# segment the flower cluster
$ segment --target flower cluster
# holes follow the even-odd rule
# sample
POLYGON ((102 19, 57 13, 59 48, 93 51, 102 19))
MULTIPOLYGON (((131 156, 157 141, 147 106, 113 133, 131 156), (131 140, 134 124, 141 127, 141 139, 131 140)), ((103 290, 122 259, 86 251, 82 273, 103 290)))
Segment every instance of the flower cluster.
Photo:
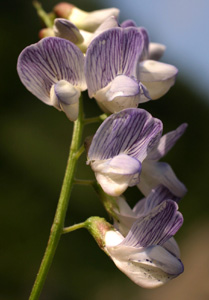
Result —
POLYGON ((64 112, 69 120, 76 121, 79 115, 79 105, 81 93, 87 89, 89 98, 94 98, 102 111, 108 115, 93 137, 87 151, 87 163, 94 171, 97 182, 101 187, 105 196, 115 203, 112 213, 114 220, 113 228, 104 221, 104 227, 100 221, 96 236, 91 229, 96 226, 93 218, 88 223, 88 227, 96 240, 100 240, 100 246, 111 258, 119 269, 138 285, 149 288, 157 287, 183 272, 183 265, 180 259, 179 248, 173 237, 183 223, 183 218, 178 209, 178 201, 187 193, 184 185, 176 176, 173 170, 167 163, 159 161, 174 145, 183 134, 188 124, 182 124, 175 130, 162 135, 163 125, 161 121, 142 108, 138 108, 139 104, 162 97, 173 86, 178 71, 176 67, 159 61, 165 49, 164 45, 150 42, 149 36, 145 28, 139 27, 132 21, 128 20, 120 24, 118 19, 119 10, 115 8, 106 9, 90 12, 85 12, 68 3, 60 3, 53 8, 56 17, 53 21, 53 26, 41 30, 40 34, 41 40, 35 44, 28 46, 22 51, 18 59, 17 69, 21 81, 29 91, 44 103, 64 112), (123 195, 126 189, 133 186, 137 186, 145 198, 139 201, 133 209, 129 207, 123 195))

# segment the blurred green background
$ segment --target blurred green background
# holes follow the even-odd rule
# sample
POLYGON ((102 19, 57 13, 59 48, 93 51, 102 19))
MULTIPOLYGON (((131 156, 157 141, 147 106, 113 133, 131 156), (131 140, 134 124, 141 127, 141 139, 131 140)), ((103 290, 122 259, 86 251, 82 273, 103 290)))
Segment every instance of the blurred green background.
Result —
MULTIPOLYGON (((1 141, 0 154, 1 169, 0 180, 0 221, 1 227, 0 266, 0 300, 8 300, 27 299, 40 264, 48 238, 63 178, 72 130, 72 125, 63 113, 45 105, 38 100, 23 87, 16 73, 16 63, 18 55, 24 47, 37 41, 41 24, 30 1, 17 0, 10 2, 5 0, 0 12, 1 60, 1 99, 0 122, 1 141)), ((164 286, 155 290, 145 290, 135 285, 115 267, 111 261, 98 247, 86 230, 81 230, 62 237, 40 299, 45 300, 69 300, 138 299, 149 300, 154 299, 197 299, 204 300, 209 299, 209 243, 208 236, 209 230, 208 167, 208 152, 209 148, 208 127, 209 105, 208 97, 202 90, 202 96, 190 89, 189 85, 177 79, 177 83, 166 96, 157 101, 148 103, 141 106, 163 121, 164 125, 164 132, 174 129, 183 122, 190 123, 187 131, 171 152, 164 159, 170 163, 178 176, 188 186, 188 193, 179 205, 186 221, 176 237, 182 251, 182 260, 185 265, 185 272, 178 278, 164 286)), ((90 187, 74 187, 66 219, 66 225, 80 222, 92 215, 108 217, 94 192, 90 187)), ((85 164, 85 157, 83 154, 77 172, 77 178, 94 178, 92 171, 85 164)), ((73 1, 77 6, 88 11, 106 6, 100 1, 73 1)), ((87 116, 94 116, 101 112, 94 102, 85 98, 85 107, 87 116)), ((131 206, 140 199, 139 190, 132 188, 125 192, 131 206)), ((84 137, 93 134, 97 128, 95 124, 85 129, 84 137)), ((48 12, 57 2, 55 1, 42 1, 44 7, 48 12)))

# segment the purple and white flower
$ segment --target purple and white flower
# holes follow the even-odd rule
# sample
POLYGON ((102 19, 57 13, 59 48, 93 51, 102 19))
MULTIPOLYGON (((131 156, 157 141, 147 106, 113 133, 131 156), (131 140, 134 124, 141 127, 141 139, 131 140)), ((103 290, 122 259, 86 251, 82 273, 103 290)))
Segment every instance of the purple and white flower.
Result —
POLYGON ((135 23, 131 20, 127 20, 120 25, 124 28, 126 28, 131 26, 135 27, 142 33, 144 40, 144 46, 138 67, 139 78, 142 84, 148 89, 149 95, 152 100, 158 99, 167 93, 170 88, 174 85, 178 70, 175 66, 157 61, 163 54, 165 50, 165 46, 161 44, 155 43, 150 43, 148 34, 145 28, 141 27, 136 27, 135 23))
POLYGON ((162 54, 164 47, 155 45, 154 49, 149 47, 149 38, 146 30, 141 27, 137 28, 132 21, 127 21, 118 28, 116 23, 113 29, 103 32, 92 41, 87 49, 85 71, 88 89, 90 98, 94 97, 103 111, 113 113, 129 107, 137 107, 139 103, 147 102, 151 99, 158 99, 166 93, 174 83, 178 71, 176 67, 150 59, 150 57, 157 58, 162 54))
POLYGON ((84 73, 84 57, 82 52, 72 43, 64 39, 55 37, 51 37, 43 39, 37 43, 26 47, 21 53, 18 59, 17 69, 20 78, 22 82, 29 91, 46 104, 53 106, 57 109, 64 112, 71 121, 75 121, 78 117, 79 99, 81 92, 86 89, 86 85, 84 73))
POLYGON ((124 192, 128 186, 136 185, 139 181, 141 170, 141 164, 148 154, 159 140, 162 133, 162 124, 160 120, 154 118, 146 111, 142 109, 127 109, 118 113, 113 114, 106 119, 99 128, 94 136, 88 152, 88 162, 95 173, 96 179, 107 194, 114 196, 118 196, 124 192))
POLYGON ((142 214, 131 226, 125 238, 119 231, 110 230, 106 232, 105 239, 106 250, 117 267, 124 273, 134 282, 139 285, 146 288, 154 288, 159 286, 174 278, 183 272, 184 268, 179 256, 179 249, 177 244, 173 238, 173 236, 179 229, 183 222, 183 218, 180 212, 177 211, 178 207, 177 203, 175 201, 167 199, 163 195, 163 201, 158 192, 157 198, 153 195, 148 199, 144 200, 141 206, 144 210, 140 209, 142 214))
POLYGON ((107 30, 96 37, 90 44, 87 50, 86 56, 85 71, 86 78, 89 96, 90 98, 94 97, 97 101, 99 105, 104 111, 113 113, 129 107, 137 107, 140 102, 145 102, 150 99, 146 89, 143 84, 139 80, 138 67, 140 59, 144 46, 144 38, 137 28, 131 27, 124 28, 119 27, 107 30))
POLYGON ((95 134, 88 152, 88 162, 95 173, 96 178, 104 191, 108 194, 114 196, 119 196, 130 186, 138 185, 141 191, 146 195, 155 187, 160 184, 165 185, 175 195, 181 197, 185 194, 186 190, 185 186, 177 178, 169 165, 158 161, 159 158, 166 154, 169 149, 173 146, 176 141, 184 132, 186 125, 181 125, 176 131, 169 133, 161 138, 163 125, 159 119, 154 118, 146 111, 142 109, 135 109, 126 109, 110 116, 104 121, 95 134))

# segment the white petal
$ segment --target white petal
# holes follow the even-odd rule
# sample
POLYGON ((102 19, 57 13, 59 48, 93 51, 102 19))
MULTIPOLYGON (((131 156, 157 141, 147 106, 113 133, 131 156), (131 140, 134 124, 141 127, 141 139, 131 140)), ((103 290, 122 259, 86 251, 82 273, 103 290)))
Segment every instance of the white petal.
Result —
POLYGON ((166 48, 166 46, 162 44, 156 43, 149 43, 149 50, 148 48, 149 55, 148 53, 149 59, 154 60, 159 60, 162 56, 163 55, 166 48))
POLYGON ((118 17, 120 11, 116 8, 112 8, 97 10, 88 13, 79 9, 75 6, 74 8, 70 16, 69 15, 69 20, 77 26, 78 28, 93 32, 98 28, 101 23, 105 21, 108 17, 113 16, 118 17))
POLYGON ((112 259, 118 268, 125 274, 134 282, 138 285, 147 288, 155 288, 164 284, 168 281, 177 276, 183 272, 183 266, 181 262, 174 256, 167 251, 161 246, 155 246, 147 249, 141 248, 141 250, 130 247, 120 247, 120 245, 106 247, 108 252, 109 252, 112 259))
POLYGON ((91 166, 95 173, 96 178, 99 183, 103 189, 106 193, 112 196, 118 196, 122 194, 126 190, 128 186, 136 185, 139 181, 139 177, 141 169, 141 163, 136 159, 127 155, 121 154, 109 160, 91 162, 91 166))
POLYGON ((76 120, 78 116, 79 104, 80 91, 76 88, 70 83, 64 80, 60 80, 60 81, 52 86, 50 93, 50 98, 53 105, 59 110, 60 110, 64 111, 67 116, 71 121, 75 121, 76 120))
POLYGON ((152 99, 157 99, 161 97, 172 87, 175 82, 175 79, 178 72, 177 68, 171 65, 159 62, 152 60, 146 60, 140 63, 140 81, 144 84, 148 91, 151 98, 152 99))

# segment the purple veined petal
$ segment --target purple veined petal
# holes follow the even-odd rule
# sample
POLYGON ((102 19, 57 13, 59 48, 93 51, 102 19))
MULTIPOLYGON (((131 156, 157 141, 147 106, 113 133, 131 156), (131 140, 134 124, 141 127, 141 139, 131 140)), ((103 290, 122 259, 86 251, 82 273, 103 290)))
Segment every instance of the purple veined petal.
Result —
POLYGON ((140 56, 140 61, 142 61, 148 59, 149 55, 148 51, 149 49, 149 36, 147 30, 143 27, 138 27, 139 33, 140 31, 143 36, 144 41, 144 45, 141 57, 140 56))
POLYGON ((177 211, 178 207, 175 201, 169 200, 165 200, 151 211, 148 215, 140 219, 134 223, 126 238, 122 241, 120 245, 124 245, 124 246, 140 248, 141 247, 148 247, 154 245, 162 245, 169 239, 178 231, 181 226, 183 222, 183 217, 181 213, 177 211))
POLYGON ((71 22, 66 19, 61 18, 57 18, 54 20, 54 24, 53 28, 55 36, 58 37, 66 39, 70 41, 75 44, 79 44, 83 42, 84 40, 78 28, 71 22))
POLYGON ((96 92, 101 89, 108 85, 116 76, 122 74, 131 77, 137 78, 138 72, 138 62, 140 58, 141 53, 143 49, 143 37, 141 33, 135 28, 128 27, 124 29, 122 28, 113 28, 106 31, 102 33, 94 39, 88 47, 86 55, 85 72, 87 83, 89 95, 92 98, 96 92))
POLYGON ((167 153, 175 144, 178 140, 184 133, 188 125, 186 123, 182 123, 177 129, 166 134, 162 136, 156 149, 153 149, 153 151, 149 153, 148 158, 148 159, 153 160, 158 160, 167 154, 167 153))
POLYGON ((166 46, 162 44, 156 43, 149 43, 149 51, 148 56, 150 60, 159 60, 162 56, 163 55, 166 48, 166 46))
POLYGON ((127 20, 123 22, 119 25, 123 28, 130 27, 137 27, 134 21, 132 20, 127 20))
POLYGON ((139 64, 140 81, 145 85, 149 93, 150 97, 154 100, 159 98, 166 94, 169 89, 174 85, 177 73, 178 73, 178 69, 175 67, 171 65, 159 62, 152 60, 145 60, 139 64))
POLYGON ((88 154, 88 161, 90 162, 96 160, 105 160, 113 157, 123 153, 136 158, 142 162, 147 155, 150 150, 158 143, 162 133, 162 124, 160 120, 154 118, 146 111, 142 109, 133 109, 129 108, 131 109, 126 109, 118 113, 112 115, 107 118, 98 129, 92 141, 88 154))
POLYGON ((133 212, 139 217, 140 217, 149 213, 151 210, 162 202, 169 199, 170 200, 172 200, 178 203, 180 199, 181 198, 177 197, 171 193, 169 189, 168 189, 162 185, 158 185, 157 187, 151 190, 151 191, 146 198, 144 198, 137 202, 133 209, 133 212))
POLYGON ((43 39, 37 43, 27 47, 22 51, 18 59, 17 70, 20 78, 22 82, 29 91, 46 104, 51 105, 50 92, 52 85, 61 80, 66 80, 75 86, 79 86, 80 90, 85 90, 86 86, 83 68, 84 68, 84 57, 81 51, 72 43, 64 39, 53 37, 43 39))
POLYGON ((146 200, 144 208, 144 214, 147 214, 151 212, 154 207, 155 207, 161 203, 166 200, 172 200, 176 202, 177 202, 181 199, 180 198, 171 193, 169 189, 162 185, 158 185, 156 188, 152 189, 148 196, 147 195, 146 200))
POLYGON ((140 182, 138 185, 138 187, 142 193, 146 196, 148 196, 152 189, 161 184, 163 185, 170 190, 172 194, 176 196, 181 198, 186 194, 187 190, 184 184, 180 181, 178 179, 169 164, 162 162, 155 162, 148 160, 147 160, 143 162, 142 166, 142 170, 140 178, 140 182))

